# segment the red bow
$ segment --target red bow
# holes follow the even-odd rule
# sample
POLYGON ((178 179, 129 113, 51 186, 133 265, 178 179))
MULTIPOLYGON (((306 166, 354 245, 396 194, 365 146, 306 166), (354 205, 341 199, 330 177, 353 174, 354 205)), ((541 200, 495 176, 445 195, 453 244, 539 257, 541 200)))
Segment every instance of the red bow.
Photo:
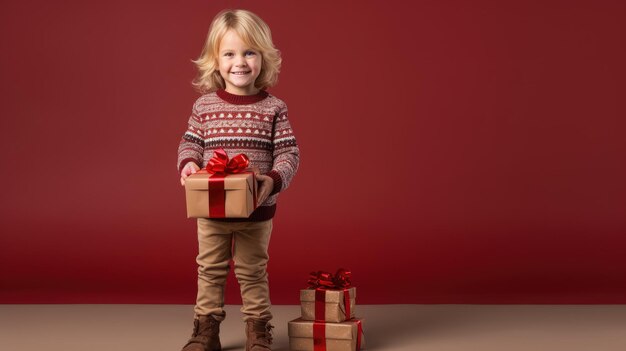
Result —
MULTIPOLYGON (((249 164, 249 158, 244 154, 239 154, 235 156, 229 161, 227 154, 221 147, 214 151, 214 155, 208 162, 206 168, 207 172, 214 175, 208 178, 209 199, 209 213, 212 218, 226 218, 225 205, 226 201, 225 182, 225 177, 229 174, 235 174, 244 172, 249 164)), ((256 181, 254 177, 254 173, 251 171, 253 178, 253 201, 255 209, 257 205, 256 192, 256 181)))
POLYGON ((307 285, 308 284, 309 288, 318 289, 345 289, 351 286, 350 278, 351 276, 351 272, 343 269, 339 269, 335 275, 331 273, 323 271, 311 272, 307 285))
POLYGON ((221 148, 214 151, 213 157, 208 161, 206 168, 207 171, 212 174, 234 174, 243 172, 249 165, 249 161, 248 157, 244 154, 239 154, 233 157, 230 161, 225 151, 221 148))

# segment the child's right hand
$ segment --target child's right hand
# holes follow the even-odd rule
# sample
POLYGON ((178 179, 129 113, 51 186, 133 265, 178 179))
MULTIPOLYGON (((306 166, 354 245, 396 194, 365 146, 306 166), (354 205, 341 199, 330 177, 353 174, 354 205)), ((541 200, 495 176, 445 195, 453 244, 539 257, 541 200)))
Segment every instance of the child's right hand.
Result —
POLYGON ((180 177, 181 186, 185 186, 185 180, 188 176, 197 172, 197 171, 201 168, 194 162, 189 161, 184 167, 181 172, 181 179, 180 177))

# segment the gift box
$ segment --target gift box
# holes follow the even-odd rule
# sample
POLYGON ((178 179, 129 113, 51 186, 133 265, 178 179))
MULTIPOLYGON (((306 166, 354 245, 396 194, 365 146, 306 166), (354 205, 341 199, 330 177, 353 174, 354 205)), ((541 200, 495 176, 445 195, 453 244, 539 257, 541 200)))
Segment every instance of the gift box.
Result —
POLYGON ((309 321, 299 318, 288 322, 288 332, 290 349, 294 351, 315 351, 319 350, 334 351, 358 351, 364 347, 364 339, 362 325, 362 320, 357 318, 347 321, 339 323, 332 323, 309 321))
POLYGON ((251 163, 245 154, 239 154, 230 159, 225 150, 218 148, 207 163, 206 168, 187 177, 185 181, 187 212, 188 218, 248 218, 257 206, 257 189, 255 175, 255 171, 247 168, 251 163))
POLYGON ((310 320, 338 323, 354 318, 355 314, 355 308, 356 288, 352 287, 345 289, 302 289, 300 293, 301 309, 301 319, 312 321, 310 320))
POLYGON ((201 170, 186 178, 185 185, 187 212, 187 218, 248 218, 255 208, 256 192, 256 181, 253 172, 246 172, 234 174, 227 174, 223 175, 210 173, 205 170, 201 170))

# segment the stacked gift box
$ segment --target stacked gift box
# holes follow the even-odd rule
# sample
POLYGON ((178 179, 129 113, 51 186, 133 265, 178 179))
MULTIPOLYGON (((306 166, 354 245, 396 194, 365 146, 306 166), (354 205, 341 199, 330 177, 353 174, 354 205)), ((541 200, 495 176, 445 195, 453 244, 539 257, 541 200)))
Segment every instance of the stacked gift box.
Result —
POLYGON ((357 351, 363 348, 364 342, 362 327, 362 319, 355 317, 355 308, 356 288, 350 286, 350 272, 341 269, 334 275, 321 271, 312 273, 308 283, 309 288, 301 290, 300 294, 301 308, 301 317, 288 323, 288 330, 290 349, 294 351, 357 351))

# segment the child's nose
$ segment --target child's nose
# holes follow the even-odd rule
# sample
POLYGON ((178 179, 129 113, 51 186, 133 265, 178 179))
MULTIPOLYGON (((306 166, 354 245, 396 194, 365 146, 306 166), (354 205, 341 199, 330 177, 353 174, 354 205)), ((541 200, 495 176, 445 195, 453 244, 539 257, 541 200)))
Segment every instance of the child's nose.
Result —
POLYGON ((245 65, 246 63, 245 57, 243 56, 238 56, 236 62, 237 65, 245 65))

